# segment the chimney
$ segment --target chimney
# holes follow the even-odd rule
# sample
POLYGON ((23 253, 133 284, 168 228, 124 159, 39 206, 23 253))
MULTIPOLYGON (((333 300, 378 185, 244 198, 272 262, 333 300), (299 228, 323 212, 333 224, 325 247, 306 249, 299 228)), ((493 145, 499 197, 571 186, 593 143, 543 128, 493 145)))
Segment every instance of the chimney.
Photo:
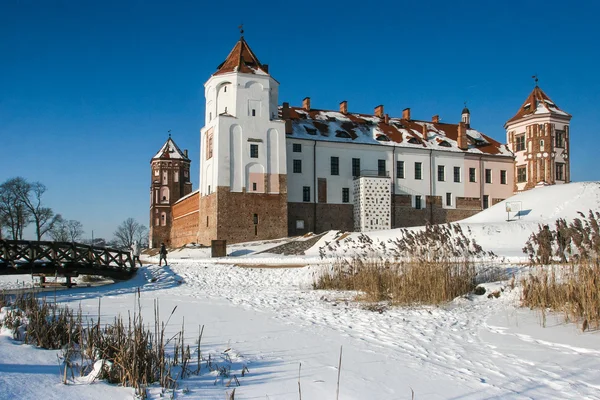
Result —
POLYGON ((347 108, 347 101, 345 100, 341 102, 340 103, 340 113, 345 114, 347 114, 348 113, 347 108))
POLYGON ((375 116, 381 118, 384 116, 384 107, 383 105, 379 105, 375 107, 374 112, 375 116))
POLYGON ((439 115, 434 115, 432 118, 432 122, 435 123, 439 123, 440 121, 439 115))
POLYGON ((458 139, 457 137, 458 148, 462 150, 468 150, 468 143, 466 131, 467 129, 465 122, 461 121, 458 125, 458 139))
POLYGON ((310 97, 305 97, 303 100, 303 109, 307 111, 311 110, 310 97))
POLYGON ((426 142, 428 139, 428 129, 426 124, 424 123, 422 126, 422 132, 423 138, 426 142))
POLYGON ((267 64, 263 64, 262 67, 263 70, 267 73, 269 73, 269 65, 267 64))
POLYGON ((410 120, 411 119, 410 108, 405 108, 402 113, 402 119, 406 120, 410 120))
POLYGON ((187 159, 188 157, 188 149, 185 149, 184 151, 184 155, 187 159))
POLYGON ((292 122, 290 118, 290 109, 289 104, 288 102, 284 102, 282 106, 282 118, 285 122, 285 133, 287 134, 291 134, 292 132, 292 122))
POLYGON ((386 113, 384 119, 385 124, 389 124, 389 114, 386 113))

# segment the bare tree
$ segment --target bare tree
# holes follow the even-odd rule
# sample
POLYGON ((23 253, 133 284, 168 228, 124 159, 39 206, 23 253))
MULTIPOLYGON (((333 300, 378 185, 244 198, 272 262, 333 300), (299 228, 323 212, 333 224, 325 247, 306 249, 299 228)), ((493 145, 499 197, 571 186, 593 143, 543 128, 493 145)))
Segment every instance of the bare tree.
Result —
POLYGON ((82 223, 76 220, 68 220, 66 224, 67 224, 68 233, 69 237, 72 242, 76 242, 80 240, 84 234, 83 227, 82 223))
POLYGON ((60 215, 55 215, 51 208, 42 206, 42 197, 46 190, 46 186, 39 182, 29 183, 24 180, 24 184, 18 186, 16 193, 18 198, 29 212, 31 216, 31 219, 35 226, 37 240, 40 241, 43 235, 52 229, 53 225, 60 219, 60 215))
POLYGON ((113 242, 116 247, 125 248, 130 248, 134 240, 136 240, 141 243, 143 243, 143 239, 147 236, 147 228, 143 225, 139 223, 133 218, 129 218, 120 224, 114 234, 113 242))
POLYGON ((22 200, 19 194, 28 189, 29 185, 25 178, 17 177, 5 181, 0 187, 0 219, 9 232, 13 240, 18 240, 23 238, 23 229, 29 224, 31 213, 22 200))
POLYGON ((67 222, 61 218, 60 220, 56 221, 52 228, 48 233, 52 239, 57 242, 69 242, 69 233, 68 229, 67 222))

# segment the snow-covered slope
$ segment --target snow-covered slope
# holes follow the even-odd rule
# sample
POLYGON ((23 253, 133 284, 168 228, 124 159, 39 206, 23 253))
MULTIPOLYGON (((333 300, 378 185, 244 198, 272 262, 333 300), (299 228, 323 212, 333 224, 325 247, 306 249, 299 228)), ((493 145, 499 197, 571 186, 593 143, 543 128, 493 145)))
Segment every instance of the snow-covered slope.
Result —
POLYGON ((600 210, 600 182, 579 182, 574 183, 536 188, 516 195, 494 206, 460 222, 464 228, 469 228, 479 244, 486 250, 490 250, 501 256, 508 257, 514 261, 527 259, 521 250, 531 233, 538 230, 538 224, 548 224, 552 227, 558 218, 563 218, 569 221, 579 217, 578 211, 587 215, 589 210, 600 210), (510 212, 510 220, 506 221, 509 216, 506 211, 506 202, 520 202, 522 212, 518 213, 510 212))

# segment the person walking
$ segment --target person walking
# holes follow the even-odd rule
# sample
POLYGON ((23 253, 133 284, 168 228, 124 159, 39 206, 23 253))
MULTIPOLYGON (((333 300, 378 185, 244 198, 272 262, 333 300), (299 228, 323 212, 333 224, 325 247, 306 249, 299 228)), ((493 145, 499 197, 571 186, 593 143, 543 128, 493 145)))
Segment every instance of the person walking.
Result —
POLYGON ((159 253, 160 257, 159 260, 159 266, 162 266, 162 260, 166 261, 165 262, 165 265, 167 265, 167 259, 166 257, 168 252, 167 251, 164 243, 161 243, 161 245, 159 253))
POLYGON ((142 264, 140 258, 140 254, 141 250, 139 244, 136 239, 131 246, 131 251, 133 264, 135 265, 136 260, 136 258, 139 263, 141 268, 142 264))

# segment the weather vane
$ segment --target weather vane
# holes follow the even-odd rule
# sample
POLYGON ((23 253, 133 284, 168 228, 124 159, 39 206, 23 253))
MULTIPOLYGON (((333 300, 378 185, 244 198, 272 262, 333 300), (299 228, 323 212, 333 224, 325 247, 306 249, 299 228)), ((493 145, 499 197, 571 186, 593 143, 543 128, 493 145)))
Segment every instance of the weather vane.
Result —
POLYGON ((239 25, 238 28, 240 30, 240 34, 243 38, 244 31, 243 27, 243 23, 239 25))
POLYGON ((170 129, 168 130, 169 138, 171 138, 171 130, 170 129))
POLYGON ((531 77, 534 79, 536 86, 538 86, 538 79, 539 81, 537 74, 536 74, 531 77))

